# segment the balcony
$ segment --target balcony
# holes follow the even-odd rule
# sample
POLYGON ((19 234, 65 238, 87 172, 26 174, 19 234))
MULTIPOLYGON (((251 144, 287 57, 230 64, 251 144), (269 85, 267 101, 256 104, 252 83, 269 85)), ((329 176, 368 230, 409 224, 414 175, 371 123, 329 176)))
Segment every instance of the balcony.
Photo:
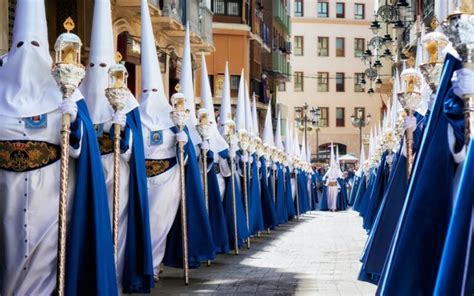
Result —
POLYGON ((290 20, 289 11, 286 6, 283 5, 281 1, 277 0, 279 1, 274 1, 272 8, 273 12, 273 16, 274 20, 278 23, 285 29, 287 33, 290 33, 290 20))
POLYGON ((277 79, 284 81, 289 81, 289 74, 291 73, 290 64, 287 59, 285 54, 283 54, 279 51, 274 51, 272 54, 272 72, 277 79))

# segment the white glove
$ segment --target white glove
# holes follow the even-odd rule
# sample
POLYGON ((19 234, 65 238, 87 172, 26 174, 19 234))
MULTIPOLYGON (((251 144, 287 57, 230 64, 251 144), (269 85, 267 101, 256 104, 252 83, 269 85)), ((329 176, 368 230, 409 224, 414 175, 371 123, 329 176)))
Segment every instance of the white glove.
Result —
POLYGON ((248 162, 249 158, 248 160, 248 156, 247 152, 244 152, 241 157, 242 162, 248 162))
POLYGON ((123 130, 126 124, 126 118, 127 120, 126 114, 122 111, 116 111, 113 117, 113 122, 114 124, 118 124, 120 125, 122 130, 123 130))
POLYGON ((261 163, 259 160, 257 163, 257 168, 261 168, 261 163))
POLYGON ((63 115, 64 114, 69 114, 71 118, 71 122, 75 122, 77 118, 77 114, 78 110, 77 104, 70 98, 69 99, 63 100, 60 105, 59 107, 63 115))
POLYGON ((406 129, 411 128, 412 130, 416 129, 417 124, 416 119, 414 116, 408 116, 410 117, 406 117, 404 122, 403 123, 403 128, 406 129))
POLYGON ((253 157, 249 157, 248 162, 249 160, 249 164, 252 164, 254 159, 253 157))
POLYGON ((210 148, 209 142, 208 140, 204 140, 200 145, 201 145, 201 149, 203 150, 207 150, 207 152, 210 148))
POLYGON ((272 169, 276 171, 277 170, 277 166, 278 165, 274 164, 272 165, 272 169))
POLYGON ((470 69, 464 68, 459 70, 455 71, 452 79, 453 90, 456 95, 461 98, 465 95, 470 94, 474 94, 474 71, 470 69))
POLYGON ((181 131, 177 133, 176 134, 176 138, 177 142, 184 142, 185 145, 188 141, 188 137, 186 133, 187 132, 181 131))

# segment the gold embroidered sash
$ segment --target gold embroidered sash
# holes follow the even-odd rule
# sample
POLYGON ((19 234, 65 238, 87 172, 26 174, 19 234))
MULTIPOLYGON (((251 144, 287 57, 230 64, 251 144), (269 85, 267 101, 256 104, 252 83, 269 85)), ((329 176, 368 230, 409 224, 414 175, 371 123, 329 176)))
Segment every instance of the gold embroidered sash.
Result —
POLYGON ((156 176, 165 172, 175 165, 177 163, 176 158, 173 157, 173 158, 157 160, 151 159, 147 159, 145 160, 146 172, 148 178, 150 178, 156 176))
POLYGON ((41 168, 57 161, 60 157, 60 146, 41 141, 0 141, 0 169, 16 172, 23 172, 41 168))
POLYGON ((98 140, 100 151, 101 155, 105 155, 108 154, 113 153, 114 149, 114 144, 110 137, 110 135, 111 134, 103 132, 101 136, 97 138, 98 140))

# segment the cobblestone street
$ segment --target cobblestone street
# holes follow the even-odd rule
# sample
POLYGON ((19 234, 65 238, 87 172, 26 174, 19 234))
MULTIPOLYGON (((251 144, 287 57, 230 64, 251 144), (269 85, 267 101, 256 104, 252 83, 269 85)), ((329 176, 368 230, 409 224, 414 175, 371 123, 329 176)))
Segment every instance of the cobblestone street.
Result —
POLYGON ((328 212, 314 212, 304 216, 300 222, 292 222, 282 226, 269 234, 265 233, 259 238, 252 238, 251 250, 241 249, 240 256, 230 255, 219 255, 210 268, 205 266, 190 272, 190 286, 184 286, 182 278, 182 270, 166 268, 152 294, 159 295, 209 294, 220 295, 373 295, 375 291, 375 286, 357 281, 358 274, 360 267, 359 258, 366 239, 366 235, 361 226, 361 220, 354 211, 332 213, 328 212))

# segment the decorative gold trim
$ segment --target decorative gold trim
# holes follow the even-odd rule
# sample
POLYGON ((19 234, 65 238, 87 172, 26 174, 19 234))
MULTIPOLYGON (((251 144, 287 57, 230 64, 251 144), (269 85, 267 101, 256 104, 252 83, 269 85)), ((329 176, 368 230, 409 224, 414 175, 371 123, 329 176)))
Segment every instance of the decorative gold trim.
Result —
POLYGON ((18 172, 22 172, 43 167, 52 163, 58 160, 60 156, 60 147, 46 142, 34 141, 0 141, 0 169, 3 169, 18 172))

